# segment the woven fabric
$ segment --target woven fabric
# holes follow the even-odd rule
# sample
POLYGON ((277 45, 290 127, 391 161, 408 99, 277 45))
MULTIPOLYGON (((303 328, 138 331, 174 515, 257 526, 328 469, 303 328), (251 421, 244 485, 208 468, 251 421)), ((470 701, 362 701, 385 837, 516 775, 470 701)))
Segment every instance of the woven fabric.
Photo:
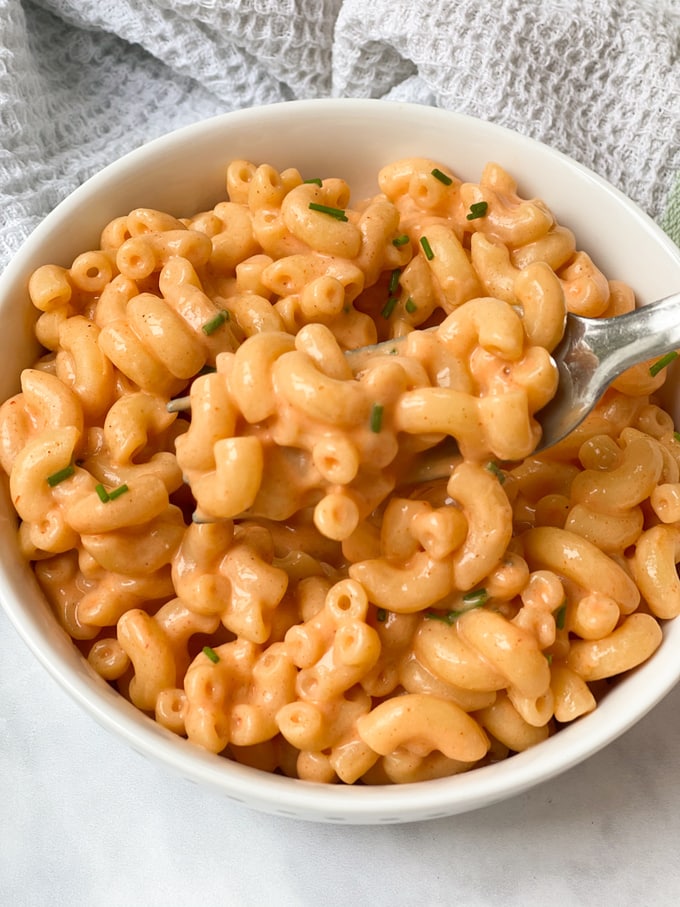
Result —
POLYGON ((678 126, 680 122, 680 3, 676 0, 493 0, 431 0, 426 4, 383 0, 209 0, 0 0, 0 268, 50 209, 92 173, 129 150, 168 130, 227 110, 274 101, 327 96, 385 97, 436 105, 486 119, 527 134, 565 152, 609 180, 677 236, 677 203, 670 200, 680 165, 678 126))
POLYGON ((680 174, 676 181, 670 196, 661 225, 673 240, 680 246, 680 174))

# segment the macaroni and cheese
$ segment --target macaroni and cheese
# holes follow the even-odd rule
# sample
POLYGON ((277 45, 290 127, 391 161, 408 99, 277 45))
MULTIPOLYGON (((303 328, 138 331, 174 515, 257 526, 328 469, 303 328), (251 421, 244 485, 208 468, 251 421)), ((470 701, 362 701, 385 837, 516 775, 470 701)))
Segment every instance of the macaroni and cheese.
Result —
POLYGON ((662 642, 662 622, 680 615, 680 441, 671 419, 654 401, 666 371, 639 365, 616 380, 591 416, 558 446, 536 455, 541 430, 535 415, 555 393, 557 376, 550 354, 562 336, 566 312, 605 318, 635 308, 633 289, 606 277, 541 199, 522 199, 511 176, 497 163, 486 164, 478 183, 466 182, 436 160, 409 157, 382 168, 376 196, 354 204, 344 179, 234 160, 227 166, 225 199, 187 218, 141 207, 105 225, 97 249, 80 254, 68 267, 45 263, 28 283, 44 355, 21 375, 21 391, 0 407, 0 459, 19 520, 19 542, 59 622, 95 670, 149 717, 198 746, 259 769, 314 781, 373 784, 412 782, 459 773, 524 751, 595 708, 612 680, 647 660, 662 642))

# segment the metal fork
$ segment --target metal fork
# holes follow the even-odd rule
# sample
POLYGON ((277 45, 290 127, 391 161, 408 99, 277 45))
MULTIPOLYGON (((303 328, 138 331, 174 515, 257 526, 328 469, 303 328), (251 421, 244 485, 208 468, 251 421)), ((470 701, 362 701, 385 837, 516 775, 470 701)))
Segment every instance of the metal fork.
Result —
MULTIPOLYGON (((610 318, 598 319, 567 313, 564 336, 552 354, 559 376, 558 389, 552 400, 534 415, 542 428, 542 436, 536 452, 553 446, 578 427, 595 406, 608 386, 629 367, 654 358, 653 370, 665 367, 675 357, 671 355, 680 347, 680 293, 675 293, 625 314, 610 318), (668 353, 668 362, 663 358, 668 353)), ((403 337, 347 352, 353 367, 372 354, 391 353, 403 337)))

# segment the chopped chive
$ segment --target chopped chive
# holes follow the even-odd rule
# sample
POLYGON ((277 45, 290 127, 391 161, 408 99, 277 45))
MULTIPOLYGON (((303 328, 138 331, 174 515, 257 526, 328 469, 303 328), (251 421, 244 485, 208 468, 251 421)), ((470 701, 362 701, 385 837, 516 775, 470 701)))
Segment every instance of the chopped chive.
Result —
POLYGON ((409 242, 409 238, 407 234, 403 234, 397 237, 392 240, 392 244, 396 247, 399 247, 405 245, 409 242))
POLYGON ((47 477, 47 482, 50 487, 53 487, 57 485, 74 474, 75 470, 73 464, 70 464, 47 477))
POLYGON ((222 325, 230 319, 230 315, 228 311, 222 310, 213 318, 202 325, 202 329, 205 334, 209 336, 219 329, 222 325))
POLYGON ((401 274, 401 269, 397 268, 391 272, 388 290, 390 296, 394 295, 398 287, 401 274))
POLYGON ((202 650, 204 655, 209 658, 209 660, 216 664, 220 661, 220 657, 214 650, 212 647, 205 645, 202 650))
POLYGON ((344 211, 341 209, 312 202, 310 202, 308 206, 310 210, 311 210, 327 214, 340 221, 348 221, 348 218, 344 211))
POLYGON ((426 612, 425 616, 426 618, 439 620, 451 625, 462 615, 468 612, 484 605, 488 600, 490 596, 485 589, 479 589, 466 593, 463 597, 464 608, 457 610, 450 610, 444 613, 433 611, 426 612))
POLYGON ((650 376, 654 377, 676 359, 679 354, 675 350, 662 357, 649 367, 650 376))
POLYGON ((387 301, 385 305, 381 311, 381 316, 386 319, 389 319, 392 314, 398 301, 398 297, 391 296, 387 301))
POLYGON ((566 621, 566 617, 567 605, 565 601, 554 613, 555 617, 555 624, 557 629, 564 629, 566 621))
POLYGON ((470 207, 470 212, 466 216, 468 220, 472 220, 484 217, 486 215, 488 208, 488 204, 485 200, 481 202, 473 203, 470 207))
POLYGON ((384 608, 378 608, 376 612, 376 618, 378 622, 384 622, 387 617, 387 610, 384 608))
POLYGON ((417 306, 410 296, 405 303, 405 308, 406 312, 411 314, 417 311, 417 306))
POLYGON ((103 484, 100 483, 95 486, 95 490, 102 503, 107 503, 119 497, 129 491, 129 488, 127 484, 122 484, 108 493, 103 484))
POLYGON ((372 408, 370 418, 370 428, 372 432, 379 433, 382 427, 383 409, 383 405, 375 403, 372 408))
POLYGON ((489 599, 489 595, 486 589, 482 588, 474 590, 468 592, 463 595, 463 600, 464 604, 473 608, 478 607, 486 603, 489 599))
POLYGON ((312 178, 304 180, 305 185, 306 184, 313 184, 319 186, 317 187, 322 187, 322 182, 321 178, 316 177, 318 178, 312 178))
POLYGON ((205 364, 199 371, 197 376, 204 376, 204 375, 216 373, 217 370, 215 366, 205 364))
POLYGON ((455 620, 462 612, 458 611, 450 611, 442 613, 433 611, 428 611, 424 615, 426 619, 438 620, 451 625, 453 624, 455 620))
POLYGON ((389 355, 395 355, 399 352, 398 351, 396 347, 392 347, 389 351, 389 355))
POLYGON ((676 431, 673 432, 673 437, 676 441, 680 442, 680 432, 676 431))
POLYGON ((95 490, 98 496, 103 503, 109 502, 110 497, 103 484, 100 483, 95 486, 95 490))
POLYGON ((487 463, 485 468, 490 472, 495 475, 499 482, 502 484, 505 482, 506 476, 500 468, 495 462, 491 461, 487 463))
POLYGON ((453 182, 452 178, 447 175, 437 168, 436 168, 431 171, 431 173, 434 177, 445 185, 449 186, 453 182))
POLYGON ((552 663, 553 657, 552 653, 544 653, 546 659, 549 665, 553 664, 552 663))
POLYGON ((122 484, 108 493, 109 499, 113 500, 119 497, 129 491, 129 488, 127 484, 122 484))
POLYGON ((430 261, 434 258, 434 254, 431 247, 427 237, 423 236, 420 240, 420 243, 424 251, 426 258, 430 261))

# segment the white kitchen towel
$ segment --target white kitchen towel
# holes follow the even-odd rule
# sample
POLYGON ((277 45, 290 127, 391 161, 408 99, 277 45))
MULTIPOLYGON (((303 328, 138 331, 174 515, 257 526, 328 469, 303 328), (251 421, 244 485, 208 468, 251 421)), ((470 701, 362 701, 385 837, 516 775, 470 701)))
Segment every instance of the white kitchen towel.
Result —
POLYGON ((680 167, 680 0, 426 0, 10 0, 0 0, 0 267, 4 266, 29 232, 59 200, 100 167, 156 135, 204 117, 240 107, 291 99, 331 96, 382 97, 433 104, 496 122, 538 139, 574 157, 620 188, 680 241, 680 224, 672 192, 680 167))

